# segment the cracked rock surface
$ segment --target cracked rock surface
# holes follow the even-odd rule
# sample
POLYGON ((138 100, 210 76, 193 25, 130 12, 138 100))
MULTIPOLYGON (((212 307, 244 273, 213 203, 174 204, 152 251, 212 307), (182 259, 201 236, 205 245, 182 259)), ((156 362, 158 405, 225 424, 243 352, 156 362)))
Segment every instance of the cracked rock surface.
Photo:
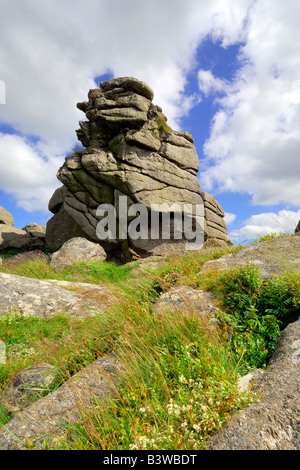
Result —
POLYGON ((300 320, 288 325, 283 332, 279 340, 277 348, 266 372, 262 374, 255 384, 254 391, 260 396, 259 401, 252 404, 232 418, 229 423, 211 440, 208 450, 300 450, 300 412, 299 403, 300 381, 300 320))
MULTIPOLYGON (((64 165, 59 169, 57 176, 63 185, 55 191, 49 203, 49 209, 54 215, 47 224, 46 242, 48 247, 55 250, 70 238, 83 237, 101 244, 107 252, 117 251, 125 253, 129 246, 142 255, 158 255, 165 254, 169 244, 180 250, 182 244, 172 238, 166 241, 160 234, 156 240, 136 240, 129 237, 126 245, 118 234, 115 240, 99 241, 96 231, 99 220, 96 208, 101 204, 109 204, 117 208, 120 196, 127 196, 128 205, 140 203, 150 210, 152 204, 167 204, 170 208, 175 202, 182 210, 185 204, 205 206, 203 227, 206 240, 217 240, 220 245, 228 243, 226 224, 224 220, 224 212, 214 197, 201 190, 197 174, 199 167, 199 160, 192 136, 187 132, 174 131, 166 125, 167 118, 163 113, 161 108, 152 102, 154 94, 151 88, 145 83, 131 77, 123 77, 100 83, 100 87, 89 91, 88 100, 77 104, 78 108, 85 113, 87 121, 80 121, 80 127, 76 132, 83 148, 66 157, 64 165)), ((117 224, 120 224, 120 215, 117 211, 117 224)))

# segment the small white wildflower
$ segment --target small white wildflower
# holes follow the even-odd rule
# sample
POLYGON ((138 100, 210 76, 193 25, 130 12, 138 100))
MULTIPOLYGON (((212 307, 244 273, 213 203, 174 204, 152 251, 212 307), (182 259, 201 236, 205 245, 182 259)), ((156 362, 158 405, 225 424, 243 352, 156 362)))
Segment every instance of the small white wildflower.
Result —
POLYGON ((187 383, 187 380, 183 375, 182 373, 179 378, 179 382, 182 383, 187 383))
POLYGON ((201 430, 201 425, 200 423, 196 424, 197 423, 193 424, 192 428, 193 426, 193 428, 196 432, 200 432, 201 430))

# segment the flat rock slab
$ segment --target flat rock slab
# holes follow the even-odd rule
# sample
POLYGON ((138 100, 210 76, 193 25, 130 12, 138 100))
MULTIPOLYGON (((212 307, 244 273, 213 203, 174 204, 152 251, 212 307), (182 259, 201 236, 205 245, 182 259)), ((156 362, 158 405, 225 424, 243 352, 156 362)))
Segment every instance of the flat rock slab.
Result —
POLYGON ((154 306, 154 313, 161 313, 173 309, 190 312, 195 311, 199 315, 203 315, 214 316, 215 313, 220 310, 217 306, 212 294, 208 292, 187 286, 174 286, 167 292, 161 295, 154 306))
POLYGON ((89 316, 93 316, 96 311, 100 312, 104 310, 110 297, 109 292, 106 286, 101 286, 63 281, 57 281, 53 280, 49 281, 32 279, 26 277, 3 273, 0 273, 0 315, 4 315, 8 312, 18 311, 26 316, 35 316, 47 318, 54 314, 61 313, 82 317, 89 316), (62 285, 54 285, 59 282, 62 285))
POLYGON ((11 421, 0 429, 0 450, 25 450, 27 441, 33 442, 34 449, 38 450, 42 448, 42 445, 45 439, 49 446, 56 446, 67 431, 66 426, 79 421, 85 414, 85 410, 89 411, 95 400, 101 401, 105 400, 115 392, 119 367, 113 357, 109 356, 105 356, 89 365, 76 374, 56 390, 31 405, 22 412, 16 414, 11 421))
POLYGON ((269 369, 261 375, 253 389, 260 397, 259 401, 254 403, 232 418, 229 423, 212 439, 208 449, 213 450, 300 450, 300 411, 299 402, 300 380, 300 320, 288 325, 280 337, 277 348, 271 361, 269 369))
POLYGON ((218 270, 225 271, 240 266, 245 266, 249 263, 257 266, 262 280, 265 281, 276 275, 281 275, 287 272, 296 271, 300 269, 300 236, 292 236, 268 240, 255 244, 235 253, 222 256, 218 259, 209 261, 203 265, 202 270, 218 270))

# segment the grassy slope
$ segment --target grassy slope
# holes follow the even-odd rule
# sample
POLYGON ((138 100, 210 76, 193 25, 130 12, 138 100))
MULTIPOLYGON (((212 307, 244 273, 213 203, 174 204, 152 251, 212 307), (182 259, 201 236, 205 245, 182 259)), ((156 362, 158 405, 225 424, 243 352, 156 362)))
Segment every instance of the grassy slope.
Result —
MULTIPOLYGON (((163 267, 147 269, 135 264, 118 267, 110 263, 102 262, 82 263, 57 274, 45 262, 39 261, 13 267, 1 266, 1 271, 41 279, 59 279, 108 285, 112 292, 118 296, 119 301, 110 307, 107 312, 92 319, 77 319, 58 314, 50 319, 25 318, 18 314, 12 314, 0 317, 0 338, 5 341, 8 354, 7 364, 0 367, 0 391, 19 370, 41 361, 52 363, 58 367, 57 386, 65 380, 68 376, 109 351, 113 351, 121 360, 126 372, 118 397, 103 409, 100 403, 86 421, 88 425, 83 423, 75 429, 70 430, 69 437, 60 445, 66 448, 85 449, 203 449, 207 444, 209 437, 219 429, 233 413, 251 401, 251 395, 239 395, 236 384, 239 374, 245 371, 243 360, 244 352, 232 347, 227 329, 216 330, 206 319, 200 319, 193 310, 182 314, 172 310, 162 317, 151 314, 151 307, 159 294, 173 285, 188 285, 208 290, 217 285, 218 277, 215 273, 201 274, 201 266, 205 261, 221 256, 224 252, 220 250, 212 250, 201 254, 167 260, 163 267)), ((3 424, 10 417, 3 411, 3 424)))

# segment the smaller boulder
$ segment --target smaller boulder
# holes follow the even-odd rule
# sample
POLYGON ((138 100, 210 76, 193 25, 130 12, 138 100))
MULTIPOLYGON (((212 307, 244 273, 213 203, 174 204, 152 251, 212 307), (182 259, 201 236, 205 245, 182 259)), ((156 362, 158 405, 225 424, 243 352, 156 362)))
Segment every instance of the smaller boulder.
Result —
POLYGON ((199 315, 206 315, 213 317, 216 312, 221 310, 217 306, 212 294, 208 292, 187 286, 174 286, 166 293, 162 294, 154 306, 154 313, 160 314, 173 309, 190 312, 194 310, 199 315))
POLYGON ((91 242, 85 238, 77 237, 71 239, 64 243, 62 247, 56 252, 52 254, 49 261, 49 265, 56 271, 62 270, 76 263, 79 263, 84 261, 97 260, 102 261, 106 260, 107 256, 105 251, 99 244, 91 242))
POLYGON ((30 405, 35 401, 50 392, 50 388, 54 383, 57 371, 53 365, 45 363, 40 363, 19 372, 4 389, 0 397, 0 403, 11 413, 15 413, 20 411, 30 405))
POLYGON ((296 235, 300 235, 300 221, 299 221, 295 229, 295 233, 296 235))
POLYGON ((33 223, 29 223, 21 230, 23 230, 29 234, 30 236, 38 238, 44 240, 46 236, 46 228, 44 225, 33 223))

